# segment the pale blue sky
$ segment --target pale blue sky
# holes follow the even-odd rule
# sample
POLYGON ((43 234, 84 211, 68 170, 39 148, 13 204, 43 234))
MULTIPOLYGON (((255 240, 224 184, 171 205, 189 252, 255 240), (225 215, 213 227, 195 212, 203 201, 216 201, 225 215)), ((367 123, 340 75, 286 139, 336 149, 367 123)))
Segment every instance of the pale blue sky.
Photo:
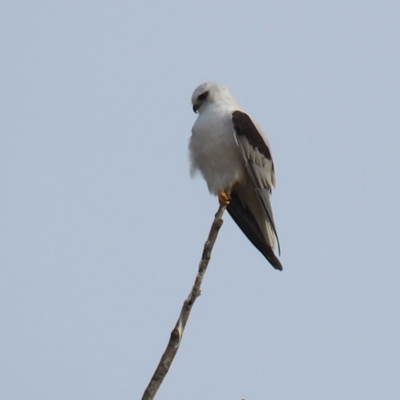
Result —
POLYGON ((161 356, 194 278, 204 242, 217 205, 202 179, 190 180, 186 147, 194 119, 189 98, 197 85, 208 79, 226 84, 242 106, 260 122, 268 136, 275 161, 278 186, 271 199, 282 249, 283 272, 275 271, 226 215, 204 283, 202 294, 195 305, 178 354, 156 399, 241 399, 252 400, 325 399, 400 399, 400 322, 399 318, 400 254, 400 3, 396 1, 113 1, 3 1, 0 6, 1 60, 0 89, 0 228, 0 398, 6 400, 139 399, 161 356))

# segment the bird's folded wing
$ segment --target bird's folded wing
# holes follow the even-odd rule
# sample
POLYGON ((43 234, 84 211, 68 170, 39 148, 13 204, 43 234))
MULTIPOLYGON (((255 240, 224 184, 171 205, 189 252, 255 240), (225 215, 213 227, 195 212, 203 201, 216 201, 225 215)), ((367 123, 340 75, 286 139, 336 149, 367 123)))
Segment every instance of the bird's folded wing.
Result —
POLYGON ((269 233, 273 243, 275 238, 278 245, 278 249, 280 254, 280 248, 279 241, 274 221, 270 199, 271 188, 275 185, 274 165, 268 143, 250 117, 242 111, 234 111, 232 114, 232 121, 236 140, 241 150, 246 167, 254 185, 255 190, 264 210, 268 223, 269 233))

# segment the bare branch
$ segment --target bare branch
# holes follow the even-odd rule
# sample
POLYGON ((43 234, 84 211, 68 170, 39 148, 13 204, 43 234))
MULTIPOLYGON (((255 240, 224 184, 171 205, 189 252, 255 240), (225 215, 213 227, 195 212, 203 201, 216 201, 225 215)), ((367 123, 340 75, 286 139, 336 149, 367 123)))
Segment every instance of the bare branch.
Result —
POLYGON ((205 243, 197 275, 191 291, 188 297, 184 302, 179 318, 174 328, 171 333, 170 339, 153 376, 143 395, 142 400, 153 400, 166 375, 175 356, 179 348, 183 333, 193 305, 197 298, 201 293, 201 286, 211 255, 212 250, 219 231, 223 223, 222 217, 227 205, 221 204, 216 214, 207 239, 205 243))

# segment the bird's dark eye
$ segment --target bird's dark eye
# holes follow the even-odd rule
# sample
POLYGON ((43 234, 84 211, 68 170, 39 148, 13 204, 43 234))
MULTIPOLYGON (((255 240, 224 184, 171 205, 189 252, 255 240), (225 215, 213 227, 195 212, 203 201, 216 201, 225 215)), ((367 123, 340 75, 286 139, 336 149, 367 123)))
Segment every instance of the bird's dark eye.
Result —
POLYGON ((207 91, 198 96, 198 100, 201 101, 207 100, 206 99, 208 96, 209 92, 207 91))

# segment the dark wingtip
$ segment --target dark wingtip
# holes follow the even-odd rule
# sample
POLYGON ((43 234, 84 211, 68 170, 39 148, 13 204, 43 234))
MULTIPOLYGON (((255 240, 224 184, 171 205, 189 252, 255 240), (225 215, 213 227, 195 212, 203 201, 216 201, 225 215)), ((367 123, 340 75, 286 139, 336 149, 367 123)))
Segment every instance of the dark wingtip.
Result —
POLYGON ((279 266, 274 266, 273 264, 273 266, 276 270, 283 271, 283 267, 281 265, 279 266))
MULTIPOLYGON (((272 266, 277 270, 282 271, 283 269, 283 267, 281 263, 277 257, 272 253, 272 256, 269 253, 268 255, 264 254, 264 255, 272 266)), ((272 248, 271 251, 272 252, 272 248)))
POLYGON ((264 242, 262 246, 258 247, 259 250, 264 256, 274 269, 282 271, 283 267, 280 261, 275 254, 273 250, 270 245, 264 242))
POLYGON ((260 229, 258 224, 253 215, 248 209, 244 207, 237 194, 233 191, 231 194, 231 200, 227 210, 228 212, 246 236, 252 243, 263 255, 273 267, 278 270, 282 270, 283 269, 282 265, 269 244, 265 242, 265 239, 260 229))

